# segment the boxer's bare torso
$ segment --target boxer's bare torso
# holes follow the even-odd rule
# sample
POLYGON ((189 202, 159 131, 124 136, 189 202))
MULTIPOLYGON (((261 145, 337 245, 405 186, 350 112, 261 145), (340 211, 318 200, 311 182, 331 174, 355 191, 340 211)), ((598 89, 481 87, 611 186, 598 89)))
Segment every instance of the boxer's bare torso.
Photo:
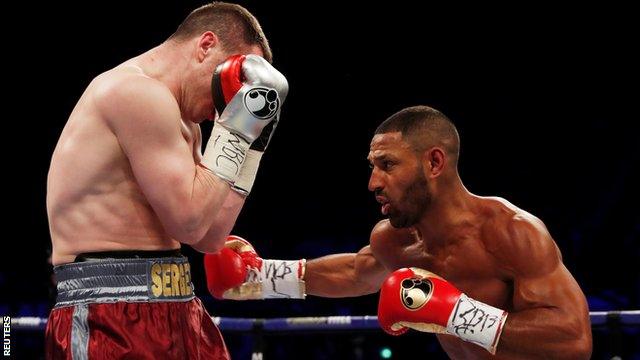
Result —
MULTIPOLYGON (((395 229, 387 221, 380 223, 371 238, 371 248, 376 258, 390 271, 405 267, 417 267, 428 270, 444 278, 472 298, 492 305, 510 312, 518 310, 518 306, 514 304, 514 283, 512 265, 527 260, 516 253, 510 253, 514 247, 510 242, 508 227, 512 221, 539 222, 536 218, 499 198, 477 198, 474 209, 459 218, 459 224, 452 224, 445 237, 437 238, 427 238, 426 232, 414 229, 395 229), (501 259, 510 258, 509 264, 503 264, 501 259)), ((481 347, 463 341, 455 336, 438 334, 438 339, 444 349, 452 359, 480 359, 492 357, 489 353, 481 347)), ((559 271, 557 277, 564 277, 568 272, 559 271)), ((557 257, 548 259, 550 263, 559 261, 557 257)))
MULTIPOLYGON (((104 89, 123 81, 133 81, 146 76, 139 63, 133 59, 95 78, 85 91, 73 110, 64 128, 54 151, 48 176, 47 189, 47 210, 53 246, 52 263, 56 265, 73 261, 78 253, 133 249, 142 250, 162 250, 179 248, 181 244, 168 236, 137 183, 128 160, 120 145, 110 122, 131 120, 126 118, 106 119, 101 108, 96 105, 96 97, 102 96, 104 89)), ((183 120, 180 126, 184 140, 192 148, 195 162, 200 162, 201 135, 199 125, 183 120)), ((102 99, 101 104, 108 104, 108 99, 102 99)))
POLYGON ((432 325, 447 326, 446 331, 456 335, 436 335, 444 349, 452 359, 489 359, 494 345, 497 351, 494 358, 509 359, 540 358, 589 358, 592 346, 588 307, 585 296, 569 271, 563 264, 560 251, 542 221, 500 198, 475 196, 465 188, 457 172, 458 140, 455 128, 443 115, 428 107, 411 107, 394 114, 379 126, 372 140, 368 158, 372 168, 368 186, 381 206, 380 210, 388 219, 379 222, 372 231, 369 245, 362 248, 358 253, 334 254, 308 261, 304 277, 308 294, 327 297, 357 296, 376 292, 383 286, 390 290, 397 286, 395 281, 408 272, 405 268, 416 267, 418 273, 429 271, 442 278, 473 299, 483 304, 475 310, 457 313, 455 308, 442 308, 453 300, 441 290, 432 310, 423 309, 424 314, 417 314, 388 292, 384 304, 382 293, 377 314, 391 315, 395 325, 431 332, 439 332, 432 325), (469 339, 470 331, 483 320, 481 307, 487 305, 509 312, 495 343, 483 347, 460 339, 469 339), (455 316, 455 322, 433 320, 438 315, 455 316))

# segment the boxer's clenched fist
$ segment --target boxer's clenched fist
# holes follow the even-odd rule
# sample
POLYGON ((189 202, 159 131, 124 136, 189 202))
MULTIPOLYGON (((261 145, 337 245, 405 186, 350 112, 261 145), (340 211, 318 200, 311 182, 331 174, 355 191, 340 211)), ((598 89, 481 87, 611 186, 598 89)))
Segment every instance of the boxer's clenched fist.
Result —
POLYGON ((263 152, 271 136, 288 91, 287 79, 264 59, 256 55, 234 55, 218 66, 213 76, 212 87, 215 98, 214 103, 220 115, 216 121, 202 160, 203 165, 228 182, 235 185, 236 189, 245 194, 249 192, 254 179, 259 159, 255 160, 256 154, 249 154, 249 148, 258 139, 252 150, 263 152), (241 172, 248 158, 252 158, 251 172, 243 176, 241 172))
POLYGON ((292 261, 276 260, 269 260, 260 258, 251 244, 244 239, 236 236, 229 236, 222 251, 212 254, 206 254, 204 261, 208 289, 213 296, 219 299, 245 300, 275 298, 305 298, 304 280, 305 259, 292 261))
POLYGON ((462 339, 482 346, 494 355, 505 320, 506 322, 507 312, 472 299, 468 297, 454 286, 440 277, 430 272, 416 268, 403 268, 394 272, 386 279, 381 288, 378 312, 378 320, 385 331, 393 335, 399 335, 411 328, 421 331, 456 335, 462 339))

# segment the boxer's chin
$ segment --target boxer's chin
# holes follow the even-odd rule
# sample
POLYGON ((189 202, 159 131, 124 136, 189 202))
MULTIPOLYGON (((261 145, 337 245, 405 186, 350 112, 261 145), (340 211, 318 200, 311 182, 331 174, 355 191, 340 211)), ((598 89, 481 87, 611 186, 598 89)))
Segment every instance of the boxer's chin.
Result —
POLYGON ((395 228, 407 228, 415 224, 415 221, 412 221, 409 216, 400 213, 396 211, 390 210, 388 214, 389 220, 391 225, 395 228))

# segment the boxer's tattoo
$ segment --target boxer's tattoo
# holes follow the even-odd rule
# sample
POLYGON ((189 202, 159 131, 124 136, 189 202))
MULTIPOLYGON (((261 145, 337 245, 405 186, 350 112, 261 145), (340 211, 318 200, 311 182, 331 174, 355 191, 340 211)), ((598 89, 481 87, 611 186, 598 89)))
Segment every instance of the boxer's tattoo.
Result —
POLYGON ((476 301, 466 297, 461 297, 456 305, 452 319, 452 326, 455 333, 457 335, 480 332, 491 328, 497 324, 500 319, 499 316, 487 313, 476 301))

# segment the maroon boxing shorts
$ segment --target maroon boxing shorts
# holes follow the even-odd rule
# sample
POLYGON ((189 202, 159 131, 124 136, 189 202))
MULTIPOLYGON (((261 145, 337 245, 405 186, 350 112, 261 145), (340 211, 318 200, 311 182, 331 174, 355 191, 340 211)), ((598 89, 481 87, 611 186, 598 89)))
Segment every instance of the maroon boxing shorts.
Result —
POLYGON ((82 261, 54 267, 58 291, 56 304, 49 317, 46 332, 46 357, 50 359, 229 359, 229 354, 219 331, 193 291, 188 260, 177 252, 123 252, 87 254, 81 257, 82 261))

